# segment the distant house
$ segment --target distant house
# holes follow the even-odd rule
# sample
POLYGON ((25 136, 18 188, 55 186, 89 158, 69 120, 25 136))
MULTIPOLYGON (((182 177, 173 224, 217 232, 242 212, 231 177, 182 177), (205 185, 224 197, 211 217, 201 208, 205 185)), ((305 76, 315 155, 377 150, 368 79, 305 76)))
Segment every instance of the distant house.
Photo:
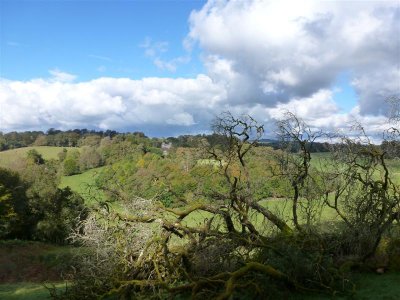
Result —
POLYGON ((161 147, 161 149, 163 153, 163 155, 168 155, 169 151, 172 147, 172 143, 170 143, 162 142, 161 147))

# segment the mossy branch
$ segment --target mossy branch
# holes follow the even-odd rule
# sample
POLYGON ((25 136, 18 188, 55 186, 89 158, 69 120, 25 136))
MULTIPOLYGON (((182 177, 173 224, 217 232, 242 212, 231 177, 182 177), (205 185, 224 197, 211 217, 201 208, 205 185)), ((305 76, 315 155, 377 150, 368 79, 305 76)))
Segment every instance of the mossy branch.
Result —
POLYGON ((273 278, 284 281, 288 283, 292 284, 288 277, 283 273, 277 270, 270 265, 266 265, 256 262, 249 262, 244 266, 236 271, 229 274, 229 278, 226 282, 225 287, 225 291, 216 299, 222 300, 230 298, 235 289, 236 285, 235 286, 236 281, 243 277, 248 273, 253 271, 260 272, 273 278))

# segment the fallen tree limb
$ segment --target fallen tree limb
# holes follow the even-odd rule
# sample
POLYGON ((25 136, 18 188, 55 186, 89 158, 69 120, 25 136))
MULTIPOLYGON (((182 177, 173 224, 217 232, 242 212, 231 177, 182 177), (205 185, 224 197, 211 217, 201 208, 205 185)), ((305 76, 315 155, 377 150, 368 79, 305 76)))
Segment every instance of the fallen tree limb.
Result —
POLYGON ((226 283, 225 290, 217 299, 220 300, 228 299, 234 291, 235 287, 235 282, 242 277, 248 273, 252 271, 257 271, 276 279, 282 280, 288 283, 292 284, 288 277, 283 273, 268 265, 266 265, 256 262, 249 262, 244 266, 236 271, 229 274, 229 278, 226 283))

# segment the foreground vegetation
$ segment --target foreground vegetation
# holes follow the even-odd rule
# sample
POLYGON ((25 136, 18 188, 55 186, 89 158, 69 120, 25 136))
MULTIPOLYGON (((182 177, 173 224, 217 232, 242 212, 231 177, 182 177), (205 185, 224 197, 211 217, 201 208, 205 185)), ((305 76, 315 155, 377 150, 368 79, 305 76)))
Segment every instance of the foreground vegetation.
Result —
MULTIPOLYGON (((44 284, 40 283, 24 282, 17 282, 19 283, 4 284, 0 284, 0 299, 17 300, 36 300, 51 299, 49 291, 44 284)), ((61 290, 65 287, 65 283, 53 283, 52 287, 61 290)))
POLYGON ((50 294, 48 289, 45 285, 49 287, 54 287, 61 289, 65 286, 64 279, 62 274, 69 271, 73 258, 78 254, 76 248, 68 246, 60 246, 39 242, 14 240, 0 241, 0 299, 50 299, 50 294))
POLYGON ((132 298, 261 298, 265 299, 332 296, 343 297, 354 295, 364 297, 356 288, 377 277, 382 283, 396 280, 400 266, 400 239, 398 223, 400 218, 399 167, 395 152, 388 152, 395 139, 386 141, 381 146, 373 145, 361 129, 353 138, 314 131, 290 112, 278 125, 280 132, 279 150, 258 143, 265 129, 249 116, 235 117, 228 113, 214 120, 213 135, 181 139, 185 147, 160 148, 165 141, 147 138, 141 134, 128 134, 109 136, 82 136, 77 143, 81 148, 58 148, 59 152, 51 157, 41 155, 41 148, 27 149, 25 158, 18 164, 13 164, 14 170, 1 169, 0 183, 1 233, 3 239, 20 238, 70 245, 83 249, 62 273, 68 281, 67 289, 52 289, 52 297, 59 299, 132 298), (324 143, 326 154, 310 154, 316 139, 332 139, 336 143, 324 143))

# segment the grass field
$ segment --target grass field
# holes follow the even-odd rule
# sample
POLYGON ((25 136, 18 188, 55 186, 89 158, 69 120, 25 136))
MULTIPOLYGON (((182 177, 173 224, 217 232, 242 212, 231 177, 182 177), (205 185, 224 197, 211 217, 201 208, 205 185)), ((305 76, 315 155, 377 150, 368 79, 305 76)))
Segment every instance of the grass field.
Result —
MULTIPOLYGON (((336 166, 329 163, 329 161, 331 154, 327 152, 322 152, 324 153, 312 153, 312 155, 311 166, 315 168, 320 170, 326 168, 332 168, 336 167, 336 166)), ((386 159, 385 162, 389 170, 391 178, 396 184, 400 184, 400 159, 396 158, 397 159, 386 159)), ((384 169, 380 168, 381 171, 377 173, 379 176, 383 176, 383 170, 384 169)))
MULTIPOLYGON (((81 174, 70 176, 62 176, 60 186, 62 188, 69 186, 72 190, 81 194, 87 202, 89 204, 94 202, 94 197, 102 198, 102 195, 93 186, 96 178, 102 168, 95 168, 87 171, 81 174)), ((45 160, 54 159, 58 159, 58 155, 64 148, 68 150, 74 149, 75 150, 79 150, 79 148, 67 147, 59 147, 42 146, 38 147, 27 147, 9 150, 0 152, 0 167, 11 168, 15 168, 22 159, 27 157, 27 151, 34 149, 40 153, 45 160)))
POLYGON ((58 159, 58 155, 62 150, 63 148, 70 149, 78 149, 80 148, 64 147, 39 146, 41 147, 27 147, 9 150, 0 152, 0 167, 11 168, 21 160, 21 159, 26 158, 28 151, 34 149, 42 155, 45 160, 54 159, 58 159))
POLYGON ((354 274, 352 280, 355 286, 355 290, 354 295, 338 296, 332 296, 321 294, 298 294, 287 298, 293 300, 302 300, 300 299, 308 300, 329 299, 346 300, 344 299, 365 300, 396 300, 400 298, 400 272, 393 272, 381 275, 370 273, 364 273, 354 274))
POLYGON ((97 177, 104 167, 92 169, 80 174, 69 176, 63 176, 61 179, 60 188, 69 187, 74 191, 80 194, 84 198, 87 205, 93 204, 96 202, 95 199, 99 199, 99 200, 103 199, 103 195, 94 185, 95 181, 97 177))

